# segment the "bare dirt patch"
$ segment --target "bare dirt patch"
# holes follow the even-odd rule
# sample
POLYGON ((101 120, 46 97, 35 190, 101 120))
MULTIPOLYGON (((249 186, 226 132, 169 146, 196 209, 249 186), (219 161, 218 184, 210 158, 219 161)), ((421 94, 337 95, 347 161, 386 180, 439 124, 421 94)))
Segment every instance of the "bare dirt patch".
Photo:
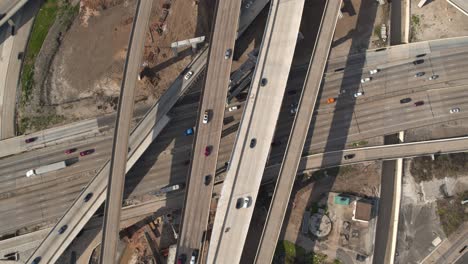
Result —
POLYGON ((430 1, 421 8, 418 7, 419 0, 411 0, 411 17, 410 21, 411 29, 410 41, 413 42, 463 36, 468 35, 468 17, 459 11, 445 0, 438 0, 430 1))
MULTIPOLYGON (((80 5, 80 11, 79 18, 75 19, 69 30, 61 37, 60 47, 56 53, 47 55, 54 57, 50 68, 43 73, 47 74, 44 86, 33 89, 43 91, 40 102, 25 108, 21 116, 30 117, 40 115, 64 117, 56 122, 61 124, 114 112, 117 105, 130 31, 132 26, 136 0, 81 0, 80 5)), ((208 41, 213 8, 212 1, 184 1, 154 0, 151 19, 148 25, 148 29, 144 55, 141 68, 146 73, 142 80, 138 83, 135 97, 136 107, 143 107, 153 104, 187 65, 190 61, 193 54, 190 49, 180 51, 179 56, 174 57, 170 46, 172 42, 205 35, 208 41)), ((30 126, 26 131, 41 129, 35 126, 30 126)))

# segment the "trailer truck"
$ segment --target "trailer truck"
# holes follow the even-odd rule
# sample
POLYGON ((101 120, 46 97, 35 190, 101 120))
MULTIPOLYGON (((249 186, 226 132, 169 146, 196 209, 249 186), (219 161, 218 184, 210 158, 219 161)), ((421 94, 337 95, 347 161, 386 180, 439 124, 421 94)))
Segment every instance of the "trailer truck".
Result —
POLYGON ((66 167, 67 166, 65 161, 62 161, 58 162, 42 166, 39 167, 35 169, 32 169, 26 172, 26 177, 30 177, 36 175, 38 175, 54 171, 62 169, 66 167))

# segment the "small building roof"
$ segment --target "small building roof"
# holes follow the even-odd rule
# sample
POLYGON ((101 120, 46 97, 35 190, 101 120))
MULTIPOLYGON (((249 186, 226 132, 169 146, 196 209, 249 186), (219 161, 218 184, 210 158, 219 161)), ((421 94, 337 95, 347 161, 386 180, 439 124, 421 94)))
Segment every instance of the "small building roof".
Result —
POLYGON ((350 198, 348 197, 337 195, 334 198, 334 202, 335 204, 344 205, 349 205, 350 203, 350 198))
POLYGON ((372 204, 368 201, 361 199, 356 202, 356 207, 355 207, 353 219, 359 221, 363 221, 367 222, 367 221, 371 220, 372 216, 372 204))

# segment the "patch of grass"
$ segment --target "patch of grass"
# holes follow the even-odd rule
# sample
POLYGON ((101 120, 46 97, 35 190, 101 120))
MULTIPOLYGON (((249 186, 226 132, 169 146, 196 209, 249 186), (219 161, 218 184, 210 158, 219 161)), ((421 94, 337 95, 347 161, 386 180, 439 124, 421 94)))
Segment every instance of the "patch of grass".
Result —
POLYGON ((378 26, 374 28, 374 33, 380 40, 381 38, 381 28, 382 27, 378 26))
POLYGON ((333 264, 342 264, 342 263, 339 259, 335 259, 333 262, 333 264))
POLYGON ((363 140, 356 142, 352 143, 352 145, 350 146, 355 147, 364 146, 368 144, 368 141, 363 140))
POLYGON ((42 130, 47 128, 51 126, 52 125, 57 124, 65 120, 65 117, 61 115, 45 115, 47 116, 26 117, 22 118, 19 123, 18 128, 20 134, 24 134, 27 130, 35 129, 36 130, 42 130))
POLYGON ((34 83, 34 65, 36 58, 40 51, 50 28, 58 17, 60 18, 63 29, 68 29, 79 10, 79 5, 72 6, 66 0, 46 0, 41 7, 41 8, 36 16, 29 40, 26 54, 24 58, 23 69, 21 78, 22 86, 21 106, 24 106, 30 99, 34 83))
POLYGON ((417 31, 420 27, 420 17, 417 15, 413 14, 411 17, 410 34, 410 40, 411 42, 416 41, 416 35, 417 31))
POLYGON ((37 56, 40 50, 50 28, 54 22, 56 18, 57 12, 59 8, 59 0, 46 0, 36 16, 29 40, 27 50, 24 61, 22 74, 21 78, 22 84, 22 90, 21 105, 24 106, 26 102, 28 102, 32 93, 32 89, 34 84, 33 77, 34 79, 34 63, 37 56))
POLYGON ((411 20, 412 26, 417 27, 421 26, 420 25, 420 17, 417 15, 413 14, 411 17, 411 20))
POLYGON ((287 264, 300 263, 304 263, 302 262, 301 262, 306 254, 305 249, 291 242, 284 240, 278 242, 277 246, 272 263, 283 263, 287 264))
POLYGON ((468 215, 464 211, 464 207, 461 203, 462 200, 468 199, 468 191, 466 191, 458 195, 454 198, 450 199, 442 199, 437 201, 437 214, 439 215, 443 230, 446 236, 448 236, 455 232, 463 223, 464 221, 468 221, 468 215))

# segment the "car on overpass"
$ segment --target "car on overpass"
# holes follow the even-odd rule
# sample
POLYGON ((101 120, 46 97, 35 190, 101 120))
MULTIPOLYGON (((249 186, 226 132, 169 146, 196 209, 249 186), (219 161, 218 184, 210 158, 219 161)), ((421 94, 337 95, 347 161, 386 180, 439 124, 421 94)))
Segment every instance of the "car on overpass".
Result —
POLYGON ((189 80, 192 76, 193 75, 193 71, 190 71, 186 73, 184 77, 185 80, 189 80))
POLYGON ((195 264, 197 262, 198 254, 198 250, 194 250, 192 254, 190 264, 195 264))
POLYGON ((237 199, 236 205, 236 209, 247 208, 251 205, 252 201, 252 199, 249 195, 249 197, 242 197, 237 199))
POLYGON ((205 110, 203 117, 203 121, 201 121, 205 124, 207 124, 209 121, 209 111, 207 110, 205 110))
POLYGON ((210 155, 212 150, 212 146, 206 146, 205 149, 204 155, 207 156, 209 156, 210 155))

